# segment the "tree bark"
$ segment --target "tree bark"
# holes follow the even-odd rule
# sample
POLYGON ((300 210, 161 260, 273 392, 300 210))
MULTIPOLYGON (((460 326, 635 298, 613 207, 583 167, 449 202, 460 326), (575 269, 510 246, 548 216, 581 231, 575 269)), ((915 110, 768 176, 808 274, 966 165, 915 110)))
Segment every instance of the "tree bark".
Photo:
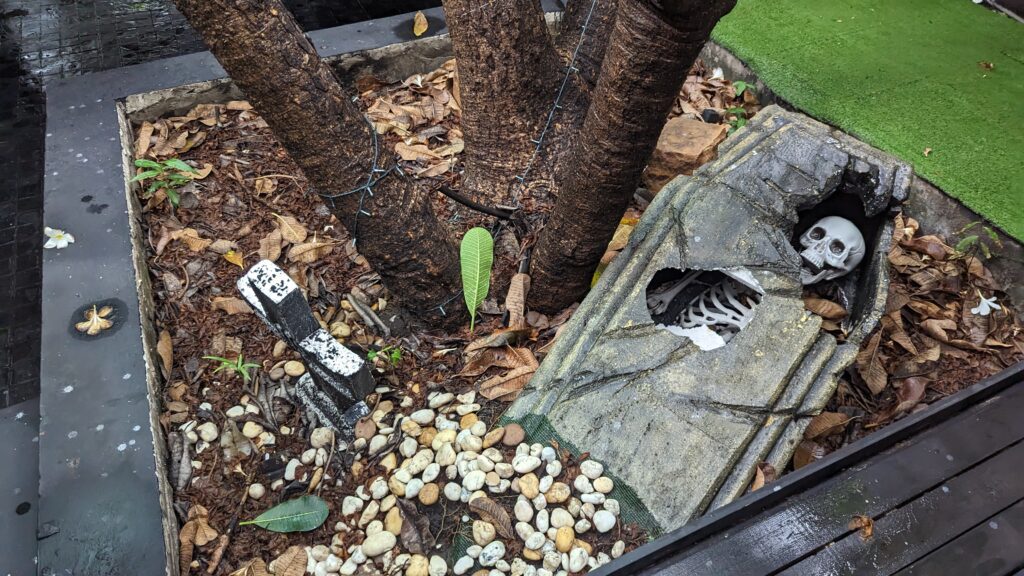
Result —
POLYGON ((589 104, 591 95, 596 85, 604 58, 611 30, 614 23, 617 9, 617 0, 571 0, 565 10, 560 29, 557 48, 567 62, 576 54, 575 68, 577 68, 575 88, 581 92, 579 103, 584 111, 589 104), (584 25, 588 26, 586 34, 581 37, 580 31, 584 25))
MULTIPOLYGON (((216 58, 266 121, 318 193, 327 194, 349 191, 365 183, 373 162, 373 136, 360 111, 343 90, 332 70, 322 61, 281 0, 176 0, 177 7, 202 37, 216 58)), ((360 193, 325 201, 358 242, 358 249, 380 276, 394 298, 415 317, 436 326, 453 327, 462 322, 466 313, 459 297, 459 263, 457 253, 431 208, 428 190, 393 172, 373 187, 373 196, 366 195, 360 204, 360 193), (443 315, 439 306, 446 302, 443 315)), ((382 149, 378 163, 389 165, 393 154, 382 149)))
POLYGON ((465 136, 463 191, 482 195, 494 203, 506 202, 515 177, 523 172, 536 146, 532 140, 538 137, 554 100, 558 80, 558 58, 538 0, 444 0, 444 7, 458 69, 460 97, 463 110, 461 126, 465 136))
POLYGON ((681 0, 657 2, 653 0, 619 0, 618 11, 590 107, 568 161, 562 163, 556 176, 559 187, 557 202, 539 238, 533 257, 531 307, 551 313, 581 299, 589 288, 591 277, 625 210, 687 72, 718 20, 732 8, 736 0, 681 0))

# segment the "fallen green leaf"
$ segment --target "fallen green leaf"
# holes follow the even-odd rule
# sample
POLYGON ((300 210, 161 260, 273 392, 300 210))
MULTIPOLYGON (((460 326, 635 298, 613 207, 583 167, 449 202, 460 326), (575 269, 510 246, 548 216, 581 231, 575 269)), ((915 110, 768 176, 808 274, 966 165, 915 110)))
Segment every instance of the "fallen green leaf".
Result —
POLYGON ((466 232, 461 242, 460 251, 461 272, 464 298, 471 316, 471 333, 475 325, 475 318, 477 309, 483 301, 487 297, 493 260, 493 238, 485 228, 475 227, 466 232))
POLYGON ((266 511, 256 518, 248 521, 240 522, 239 525, 247 525, 254 524, 270 531, 285 533, 290 532, 305 532, 313 530, 322 525, 329 515, 327 503, 317 496, 309 495, 304 495, 298 498, 286 501, 266 511))

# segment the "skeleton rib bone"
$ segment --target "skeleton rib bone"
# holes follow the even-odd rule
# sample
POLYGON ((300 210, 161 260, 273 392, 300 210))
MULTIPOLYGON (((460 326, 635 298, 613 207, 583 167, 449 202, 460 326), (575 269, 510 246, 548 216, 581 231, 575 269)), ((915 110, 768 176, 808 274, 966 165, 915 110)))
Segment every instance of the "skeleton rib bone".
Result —
POLYGON ((649 310, 652 315, 658 315, 664 313, 678 294, 687 286, 691 284, 701 273, 700 269, 687 273, 673 285, 662 291, 651 295, 647 299, 647 305, 649 310))
POLYGON ((730 278, 723 278, 720 282, 710 287, 690 301, 680 314, 677 321, 684 328, 693 328, 699 326, 725 328, 724 338, 727 342, 732 335, 746 327, 753 318, 753 307, 757 304, 759 294, 730 278))

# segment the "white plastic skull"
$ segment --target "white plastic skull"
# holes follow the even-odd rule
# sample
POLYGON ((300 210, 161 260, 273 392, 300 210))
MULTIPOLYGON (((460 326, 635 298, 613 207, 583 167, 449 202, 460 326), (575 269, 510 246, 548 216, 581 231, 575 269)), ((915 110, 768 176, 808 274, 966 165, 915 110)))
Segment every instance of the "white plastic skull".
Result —
POLYGON ((852 222, 842 217, 830 216, 821 219, 811 226, 800 238, 800 242, 804 249, 801 253, 802 260, 801 279, 804 286, 841 277, 853 270, 862 260, 865 254, 865 244, 862 234, 852 222))

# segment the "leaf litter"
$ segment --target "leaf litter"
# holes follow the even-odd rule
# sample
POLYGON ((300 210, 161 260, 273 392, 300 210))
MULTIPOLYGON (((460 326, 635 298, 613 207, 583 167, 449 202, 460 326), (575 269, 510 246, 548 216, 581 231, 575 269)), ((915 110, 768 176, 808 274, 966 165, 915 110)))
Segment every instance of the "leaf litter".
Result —
MULTIPOLYGON (((378 381, 401 391, 417 405, 425 405, 429 391, 478 392, 486 398, 479 417, 494 418, 523 389, 576 306, 551 317, 524 308, 530 279, 513 271, 522 247, 515 237, 496 237, 496 277, 506 279, 480 307, 483 336, 469 343, 459 335, 421 334, 417 340, 382 337, 376 326, 366 324, 344 296, 358 290, 373 311, 383 312, 392 298, 353 247, 343 227, 309 190, 307 182, 248 102, 200 105, 186 114, 136 126, 136 157, 161 160, 178 156, 196 167, 200 175, 176 212, 164 202, 149 201, 144 208, 162 366, 167 381, 161 424, 170 437, 183 437, 200 422, 215 421, 221 429, 219 450, 203 449, 201 442, 177 451, 175 504, 178 511, 195 510, 182 527, 183 573, 212 567, 211 574, 265 575, 279 560, 290 566, 296 543, 330 540, 343 498, 381 472, 379 461, 355 469, 340 482, 313 482, 308 473, 260 500, 247 497, 247 487, 257 481, 268 487, 282 474, 285 462, 308 448, 302 411, 284 392, 292 382, 282 369, 286 361, 296 359, 234 294, 239 267, 262 257, 279 263, 302 288, 319 320, 340 342, 363 352, 396 346, 407 352, 392 366, 380 354, 373 363, 378 381), (308 489, 328 503, 328 519, 303 539, 239 524, 308 489), (250 387, 239 379, 217 380, 200 359, 213 350, 262 365, 250 387), (253 421, 273 433, 274 442, 250 441, 238 428, 253 421), (235 406, 246 414, 236 422, 222 416, 235 406)), ((996 370, 1021 354, 1020 332, 1004 307, 984 317, 970 311, 986 297, 1006 298, 980 261, 960 259, 938 237, 915 237, 917 223, 902 222, 902 234, 889 258, 894 271, 888 311, 871 352, 853 369, 795 457, 798 466, 996 370), (874 366, 877 361, 886 373, 884 386, 874 366), (874 393, 860 371, 872 378, 874 393), (982 290, 972 297, 965 286, 982 290)), ((361 104, 404 170, 428 186, 459 185, 459 158, 464 146, 457 74, 452 60, 433 71, 390 85, 368 76, 357 80, 361 104)), ((758 108, 750 91, 738 97, 731 82, 713 78, 699 61, 691 71, 671 114, 699 117, 705 109, 758 108)), ((402 541, 409 547, 450 542, 465 506, 438 509, 411 504, 403 509, 402 541)), ((434 202, 437 215, 464 230, 490 221, 439 194, 434 202)), ((601 263, 606 267, 626 245, 646 203, 635 202, 621 223, 601 263)), ((840 338, 845 310, 824 296, 811 294, 806 302, 840 338)), ((757 469, 755 488, 775 479, 778 472, 764 462, 757 469)), ((506 530, 499 508, 475 511, 506 530)), ((376 394, 367 400, 381 408, 393 401, 376 394)), ((630 548, 644 539, 631 528, 630 548)))

